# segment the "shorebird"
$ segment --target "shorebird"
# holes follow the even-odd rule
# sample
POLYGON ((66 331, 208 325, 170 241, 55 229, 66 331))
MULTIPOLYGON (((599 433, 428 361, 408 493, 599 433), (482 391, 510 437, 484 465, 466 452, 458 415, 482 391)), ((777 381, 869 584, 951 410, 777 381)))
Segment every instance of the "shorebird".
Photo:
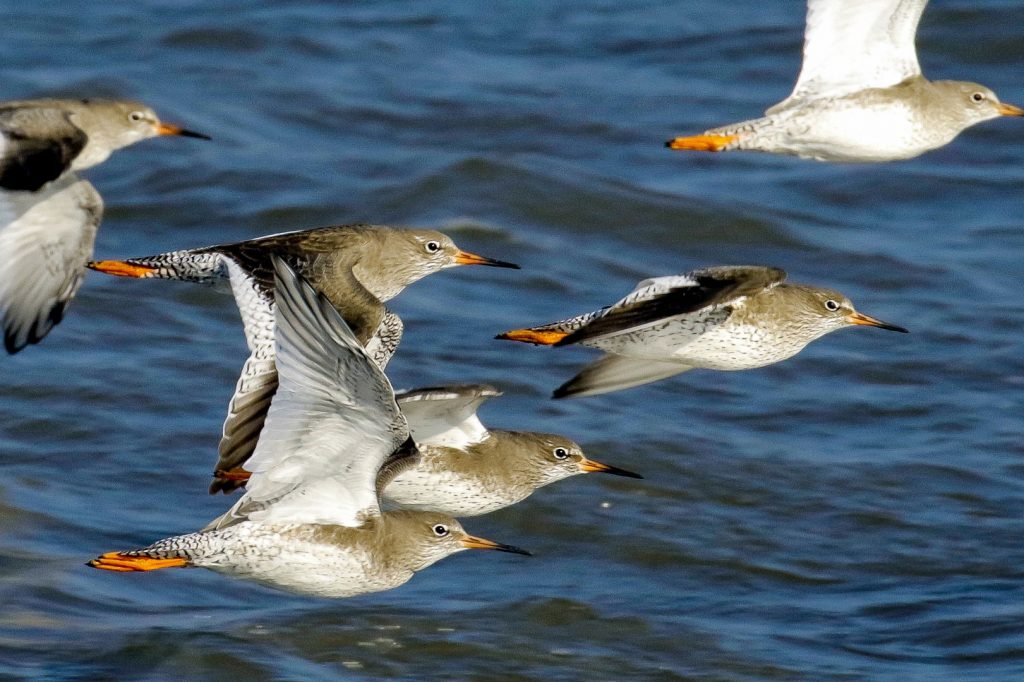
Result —
POLYGON ((822 161, 853 162, 879 162, 911 158, 949 143, 967 127, 1001 116, 1024 116, 1024 109, 1001 102, 990 88, 974 83, 955 81, 927 81, 922 75, 914 44, 916 30, 927 0, 808 0, 803 65, 792 95, 765 111, 765 117, 712 129, 700 135, 671 139, 665 145, 676 150, 717 151, 744 149, 791 155, 822 161))
POLYGON ((502 395, 493 387, 484 384, 419 389, 398 393, 397 401, 408 421, 414 439, 421 453, 416 461, 397 475, 382 492, 385 503, 408 509, 436 511, 460 517, 481 515, 515 504, 545 485, 579 474, 597 472, 635 478, 643 478, 629 471, 588 459, 578 444, 560 435, 525 431, 492 430, 485 427, 476 414, 478 407, 488 398, 502 395))
MULTIPOLYGON (((241 467, 253 451, 269 405, 277 385, 273 336, 274 306, 272 256, 280 256, 323 293, 340 312, 373 359, 383 369, 398 345, 404 328, 401 319, 383 305, 409 285, 434 272, 460 265, 483 265, 516 269, 517 265, 461 251, 448 236, 433 230, 407 230, 378 225, 354 224, 283 233, 240 242, 165 253, 146 257, 90 262, 87 267, 112 275, 140 278, 160 278, 212 283, 228 280, 241 315, 250 354, 243 367, 224 424, 216 470, 228 472, 241 467)), ((240 482, 216 476, 209 487, 211 493, 232 491, 240 482)))
POLYGON ((859 313, 847 297, 834 290, 784 282, 787 274, 781 269, 758 266, 720 266, 695 270, 687 274, 644 279, 626 297, 606 308, 550 324, 502 333, 496 338, 553 346, 577 344, 604 350, 607 354, 554 391, 554 398, 599 394, 641 385, 697 368, 736 370, 756 368, 784 360, 798 353, 810 342, 830 332, 852 325, 864 325, 906 333, 905 329, 859 313))
POLYGON ((408 581, 416 572, 453 553, 468 549, 489 549, 528 554, 521 549, 468 535, 456 520, 444 514, 414 511, 381 511, 378 492, 415 456, 416 449, 389 382, 326 296, 318 293, 280 258, 272 257, 277 299, 275 331, 280 387, 272 402, 264 431, 249 465, 253 472, 245 494, 228 512, 199 532, 167 538, 142 549, 102 554, 87 565, 114 571, 145 571, 174 567, 201 567, 294 592, 325 597, 344 597, 394 588, 408 581))
MULTIPOLYGON (((381 492, 383 504, 388 507, 438 512, 458 517, 474 516, 489 513, 521 501, 543 486, 578 474, 599 472, 641 479, 638 474, 588 459, 577 443, 560 435, 521 431, 488 430, 475 414, 483 401, 502 394, 490 385, 459 385, 419 389, 398 393, 395 398, 407 421, 420 455, 392 479, 381 492)), ((219 472, 222 477, 244 482, 250 476, 246 470, 237 469, 231 472, 219 472)))
POLYGON ((39 341, 59 322, 81 284, 86 262, 90 257, 103 210, 103 199, 90 183, 78 177, 77 172, 105 161, 113 151, 153 136, 172 135, 210 139, 204 135, 161 122, 151 108, 137 102, 114 100, 89 100, 41 99, 0 103, 0 254, 0 307, 6 352, 13 354, 39 341))

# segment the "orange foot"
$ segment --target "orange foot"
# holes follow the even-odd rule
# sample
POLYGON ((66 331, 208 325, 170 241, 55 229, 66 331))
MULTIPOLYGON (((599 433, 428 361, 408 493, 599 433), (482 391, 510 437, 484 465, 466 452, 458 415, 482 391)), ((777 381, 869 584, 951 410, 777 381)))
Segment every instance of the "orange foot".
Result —
POLYGON ((91 261, 86 265, 91 269, 115 276, 133 277, 138 278, 147 277, 157 269, 151 267, 135 265, 125 261, 107 260, 102 261, 91 261))
POLYGON ((143 556, 131 556, 116 552, 108 552, 88 562, 87 565, 95 568, 118 572, 147 571, 176 567, 183 567, 187 565, 187 560, 183 558, 154 558, 143 556))
POLYGON ((569 335, 567 332, 538 328, 535 329, 521 329, 513 330, 497 335, 496 339, 510 340, 541 345, 553 345, 562 339, 569 335))
POLYGON ((729 145, 740 138, 734 135, 725 135, 705 134, 696 136, 684 137, 678 137, 666 142, 665 146, 674 150, 687 150, 716 152, 721 151, 729 145))
POLYGON ((216 470, 214 474, 215 478, 223 480, 239 482, 246 482, 251 478, 251 473, 243 468, 237 467, 230 470, 216 470))

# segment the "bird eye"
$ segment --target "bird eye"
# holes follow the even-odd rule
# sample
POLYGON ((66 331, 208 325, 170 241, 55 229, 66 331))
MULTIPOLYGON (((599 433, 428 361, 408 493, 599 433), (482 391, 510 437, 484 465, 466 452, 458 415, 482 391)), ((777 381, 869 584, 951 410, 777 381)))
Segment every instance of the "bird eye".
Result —
POLYGON ((972 94, 971 99, 976 103, 983 102, 986 98, 985 94, 980 92, 975 92, 977 93, 972 94))
POLYGON ((134 111, 129 114, 129 119, 134 122, 142 121, 145 117, 144 113, 140 111, 134 111))
POLYGON ((567 450, 561 447, 556 447, 553 452, 554 457, 559 460, 563 460, 567 458, 569 454, 567 450))
POLYGON ((431 528, 434 534, 439 537, 446 537, 449 533, 449 529, 446 525, 442 524, 436 524, 431 528))
POLYGON ((825 301, 824 306, 829 311, 836 311, 840 309, 840 304, 834 300, 830 299, 825 301))
POLYGON ((433 240, 425 243, 425 248, 428 253, 437 253, 441 248, 441 244, 437 241, 433 240))

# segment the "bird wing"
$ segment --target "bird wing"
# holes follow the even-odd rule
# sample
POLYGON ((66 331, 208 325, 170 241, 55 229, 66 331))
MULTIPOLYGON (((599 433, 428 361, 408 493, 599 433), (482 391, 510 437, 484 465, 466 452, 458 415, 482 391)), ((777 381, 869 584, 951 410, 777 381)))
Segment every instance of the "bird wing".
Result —
POLYGON ((371 360, 336 309, 280 259, 275 256, 276 288, 276 359, 280 385, 273 400, 257 446, 248 466, 252 472, 245 494, 217 525, 221 527, 241 518, 270 523, 318 523, 357 526, 379 512, 376 488, 379 471, 385 463, 392 465, 393 454, 409 439, 408 426, 396 403, 392 387, 380 369, 371 360))
POLYGON ((553 398, 578 397, 601 394, 642 385, 672 376, 690 370, 690 366, 676 362, 664 362, 609 354, 590 364, 574 377, 557 388, 553 393, 553 398))
POLYGON ((283 233, 252 240, 208 248, 219 250, 232 259, 252 277, 257 284, 265 289, 273 291, 275 276, 271 261, 271 253, 282 257, 303 276, 315 281, 317 277, 330 280, 330 291, 326 292, 364 348, 382 327, 386 313, 384 304, 359 281, 352 269, 352 263, 334 264, 338 244, 318 235, 329 230, 325 228, 319 230, 283 233))
POLYGON ((464 449, 487 438, 490 433, 479 419, 476 412, 480 405, 488 399, 502 394, 495 387, 483 384, 472 384, 422 388, 402 392, 396 395, 396 400, 407 420, 414 439, 421 445, 436 445, 464 449))
POLYGON ((0 188, 11 190, 36 191, 47 183, 56 179, 69 170, 72 162, 89 140, 83 131, 71 123, 66 112, 58 108, 18 105, 0 108, 0 188))
POLYGON ((0 309, 7 352, 14 354, 29 344, 39 342, 62 318, 65 310, 80 286, 87 262, 92 253, 95 237, 103 212, 103 200, 91 184, 71 172, 36 193, 0 190, 0 309))
MULTIPOLYGON (((274 330, 275 307, 273 293, 230 257, 223 257, 234 297, 240 313, 250 354, 242 368, 223 427, 218 461, 214 471, 229 471, 245 464, 255 449, 273 397, 278 387, 278 375, 275 363, 274 330)), ((211 494, 221 491, 228 492, 240 486, 239 482, 215 476, 210 486, 211 494)))
POLYGON ((622 333, 671 317, 692 313, 762 291, 785 280, 785 272, 776 268, 757 266, 721 266, 701 269, 682 275, 659 277, 641 281, 632 292, 586 324, 554 344, 558 346, 571 344, 622 333))
POLYGON ((792 94, 785 100, 767 110, 768 114, 787 108, 798 101, 828 96, 839 96, 863 89, 892 86, 921 73, 914 44, 916 28, 928 0, 809 0, 805 37, 803 65, 792 94))

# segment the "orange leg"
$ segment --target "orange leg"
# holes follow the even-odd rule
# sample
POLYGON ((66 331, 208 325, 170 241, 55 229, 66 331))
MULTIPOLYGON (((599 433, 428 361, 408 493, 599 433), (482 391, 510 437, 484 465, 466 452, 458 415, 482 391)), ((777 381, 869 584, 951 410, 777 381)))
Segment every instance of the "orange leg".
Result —
POLYGON ((108 552, 88 562, 87 565, 96 568, 118 572, 149 571, 175 567, 184 567, 189 562, 183 558, 154 558, 142 556, 131 556, 115 552, 108 552))
POLYGON ((157 268, 135 265, 124 261, 108 260, 102 261, 91 261, 86 266, 97 271, 116 276, 133 277, 138 278, 147 277, 157 268))
POLYGON ((666 142, 666 147, 675 150, 687 150, 716 152, 720 151, 740 138, 734 135, 725 135, 706 134, 686 137, 678 137, 666 142))
POLYGON ((562 339, 569 335, 567 332, 552 330, 548 330, 541 328, 534 329, 521 329, 513 330, 497 335, 497 339, 511 340, 540 345, 553 345, 562 339))
POLYGON ((214 474, 215 478, 231 481, 242 482, 247 482, 250 478, 252 474, 248 471, 241 467, 237 467, 230 470, 216 470, 214 474))

